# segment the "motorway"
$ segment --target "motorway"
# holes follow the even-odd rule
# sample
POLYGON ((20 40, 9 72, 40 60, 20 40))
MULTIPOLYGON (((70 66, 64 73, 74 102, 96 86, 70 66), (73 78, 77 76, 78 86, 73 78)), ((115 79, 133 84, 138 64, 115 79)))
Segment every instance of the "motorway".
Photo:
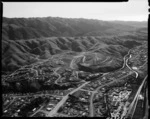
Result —
POLYGON ((132 118, 135 111, 136 107, 139 97, 139 95, 146 80, 148 76, 149 75, 145 76, 145 77, 138 89, 136 94, 131 104, 130 105, 129 109, 128 110, 128 114, 125 116, 129 117, 128 116, 132 118))

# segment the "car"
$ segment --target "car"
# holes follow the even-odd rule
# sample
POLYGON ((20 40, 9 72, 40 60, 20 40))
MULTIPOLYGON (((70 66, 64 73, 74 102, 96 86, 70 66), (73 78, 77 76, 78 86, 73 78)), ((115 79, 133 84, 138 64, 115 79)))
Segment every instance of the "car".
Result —
POLYGON ((47 111, 51 111, 52 109, 52 107, 47 107, 46 109, 47 111))
POLYGON ((47 104, 50 106, 54 106, 54 104, 52 103, 47 104))
POLYGON ((32 111, 34 111, 32 112, 36 111, 36 109, 35 107, 32 111))
POLYGON ((4 110, 4 113, 8 112, 8 110, 4 110))

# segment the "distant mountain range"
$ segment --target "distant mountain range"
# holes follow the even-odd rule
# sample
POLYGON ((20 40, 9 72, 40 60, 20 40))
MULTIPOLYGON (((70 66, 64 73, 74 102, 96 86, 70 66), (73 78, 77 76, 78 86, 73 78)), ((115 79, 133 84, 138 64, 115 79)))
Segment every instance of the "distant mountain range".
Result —
POLYGON ((62 36, 66 37, 71 36, 71 37, 80 36, 85 36, 90 35, 94 36, 109 35, 117 35, 122 34, 122 32, 128 33, 135 30, 139 28, 146 28, 147 26, 147 22, 131 22, 113 21, 109 21, 111 22, 105 21, 96 20, 82 19, 77 19, 57 18, 53 17, 39 18, 5 18, 4 16, 2 25, 3 27, 2 31, 3 35, 3 39, 15 40, 26 39, 36 38, 43 37, 51 37, 53 36, 58 37, 62 36))
POLYGON ((131 48, 135 45, 139 45, 140 41, 147 40, 147 22, 135 22, 113 21, 105 21, 89 19, 74 19, 54 17, 38 18, 7 18, 3 17, 2 30, 2 71, 13 71, 21 66, 35 62, 39 59, 45 59, 55 54, 65 52, 65 51, 78 52, 94 50, 100 50, 108 54, 113 54, 114 51, 120 53, 120 57, 121 56, 125 55, 129 48, 131 48))

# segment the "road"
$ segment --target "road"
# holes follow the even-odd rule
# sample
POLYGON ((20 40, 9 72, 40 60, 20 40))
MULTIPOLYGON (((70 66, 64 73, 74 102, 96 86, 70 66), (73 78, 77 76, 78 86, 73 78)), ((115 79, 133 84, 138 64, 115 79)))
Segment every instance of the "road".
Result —
POLYGON ((36 97, 43 96, 50 96, 63 97, 61 96, 60 96, 52 94, 36 94, 32 95, 13 95, 14 98, 24 98, 30 96, 28 97, 32 96, 36 97))
POLYGON ((95 94, 95 92, 92 92, 92 94, 90 98, 90 117, 93 117, 94 115, 93 100, 93 98, 95 94))
POLYGON ((56 113, 57 113, 58 109, 65 103, 68 98, 69 94, 72 94, 80 89, 84 86, 90 82, 86 82, 74 90, 72 91, 62 98, 62 99, 55 107, 55 108, 46 116, 51 117, 56 113))
POLYGON ((138 68, 141 68, 145 65, 147 64, 147 60, 143 65, 138 68))
POLYGON ((126 55, 125 55, 123 59, 124 61, 122 68, 119 70, 122 70, 126 65, 126 57, 131 53, 129 52, 133 49, 130 49, 126 55))
POLYGON ((136 79, 138 77, 138 73, 136 71, 129 67, 128 62, 129 59, 133 57, 132 56, 130 53, 132 49, 130 49, 127 54, 128 55, 125 55, 123 59, 124 61, 124 63, 121 69, 120 70, 124 68, 126 66, 136 74, 136 79), (129 54, 129 58, 126 59, 126 58, 129 54))
POLYGON ((129 58, 133 57, 130 55, 130 56, 126 61, 126 66, 136 74, 136 79, 138 76, 138 72, 129 67, 128 62, 129 58))
POLYGON ((43 104, 42 106, 31 115, 29 116, 32 117, 41 110, 44 106, 43 104))
MULTIPOLYGON (((40 64, 47 61, 52 59, 53 57, 53 56, 47 59, 42 59, 42 60, 31 64, 31 69, 33 69, 34 65, 39 64, 40 62, 40 64)), ((23 68, 30 65, 25 65, 16 70, 8 76, 13 76, 16 72, 22 69, 25 69, 23 68)), ((38 75, 37 71, 36 74, 38 75)))
POLYGON ((70 64, 70 68, 73 69, 74 69, 73 66, 74 63, 76 59, 80 57, 84 57, 82 60, 85 60, 85 58, 84 54, 87 52, 83 52, 78 55, 73 57, 73 59, 70 64))
POLYGON ((145 107, 145 111, 144 118, 142 119, 148 119, 149 111, 148 113, 149 108, 148 95, 148 86, 146 89, 146 93, 145 102, 146 100, 144 107, 145 107))
POLYGON ((55 81, 55 84, 59 84, 57 83, 61 77, 61 75, 56 72, 62 67, 58 67, 54 70, 53 74, 55 74, 59 76, 55 81))
POLYGON ((11 102, 6 106, 4 110, 5 110, 14 102, 16 98, 14 96, 12 101, 11 99, 11 102))

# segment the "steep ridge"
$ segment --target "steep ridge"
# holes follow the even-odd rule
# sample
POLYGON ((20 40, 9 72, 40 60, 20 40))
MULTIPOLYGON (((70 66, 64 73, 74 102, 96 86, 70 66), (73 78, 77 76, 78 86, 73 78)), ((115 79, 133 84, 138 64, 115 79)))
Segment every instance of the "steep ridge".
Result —
POLYGON ((128 48, 133 47, 134 43, 135 44, 139 45, 140 43, 136 42, 138 41, 124 41, 120 39, 120 40, 113 42, 110 39, 104 40, 103 38, 97 37, 87 37, 81 38, 83 37, 77 37, 79 38, 75 39, 72 37, 64 37, 58 38, 60 37, 50 38, 52 37, 48 38, 44 38, 25 40, 16 40, 18 41, 8 40, 2 41, 3 46, 2 51, 2 67, 3 71, 8 71, 8 70, 12 71, 23 65, 31 64, 32 63, 38 61, 38 59, 46 59, 50 57, 51 57, 51 55, 62 53, 67 51, 82 52, 89 51, 93 51, 101 54, 102 53, 106 53, 102 55, 110 55, 118 57, 118 53, 120 57, 122 57, 127 53, 128 49, 128 48), (126 44, 122 45, 120 44, 124 42, 129 42, 126 44), (128 44, 131 42, 131 46, 128 44), (97 47, 92 47, 95 46, 97 47))

